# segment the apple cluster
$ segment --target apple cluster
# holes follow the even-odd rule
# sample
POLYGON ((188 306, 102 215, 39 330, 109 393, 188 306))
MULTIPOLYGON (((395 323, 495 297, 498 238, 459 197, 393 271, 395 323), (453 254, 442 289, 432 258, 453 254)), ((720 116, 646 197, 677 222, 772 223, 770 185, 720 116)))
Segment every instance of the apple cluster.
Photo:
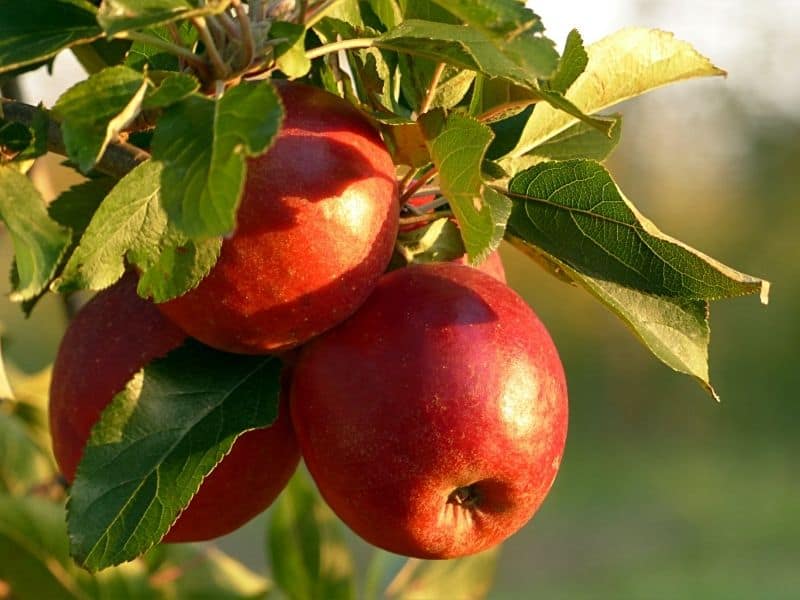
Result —
POLYGON ((232 531, 268 507, 283 489, 302 457, 323 498, 350 528, 370 543, 396 553, 424 558, 450 558, 478 552, 497 544, 523 526, 540 506, 558 471, 567 430, 567 391, 562 365, 548 332, 527 304, 506 285, 499 256, 494 255, 478 269, 454 262, 413 265, 385 273, 395 246, 400 211, 395 167, 379 134, 357 108, 330 93, 296 83, 278 86, 286 114, 281 130, 270 151, 250 161, 235 233, 224 240, 217 265, 194 290, 158 306, 136 295, 137 274, 133 271, 89 301, 69 324, 54 366, 50 399, 50 417, 55 457, 67 481, 73 480, 92 427, 111 400, 143 366, 193 338, 224 352, 282 355, 285 366, 278 418, 272 426, 243 433, 166 534, 165 542, 208 540, 232 531))

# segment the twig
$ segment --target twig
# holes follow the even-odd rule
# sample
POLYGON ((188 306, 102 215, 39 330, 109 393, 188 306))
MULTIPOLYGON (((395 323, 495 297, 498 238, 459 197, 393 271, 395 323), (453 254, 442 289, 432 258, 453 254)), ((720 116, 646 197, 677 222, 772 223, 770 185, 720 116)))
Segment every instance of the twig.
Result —
POLYGON ((434 168, 409 185, 400 197, 399 203, 401 207, 423 186, 429 182, 436 174, 437 170, 434 168))
POLYGON ((140 32, 130 31, 118 33, 115 37, 127 39, 151 45, 162 49, 184 59, 193 66, 204 66, 202 59, 185 47, 170 42, 156 36, 140 32))
POLYGON ((227 78, 228 70, 216 46, 208 28, 205 18, 201 17, 197 17, 190 20, 192 24, 198 32, 198 34, 205 47, 206 52, 209 58, 215 78, 223 80, 227 78))
POLYGON ((256 49, 250 20, 240 0, 232 0, 232 5, 236 13, 238 21, 245 52, 242 70, 247 70, 255 57, 256 49))
POLYGON ((375 38, 354 38, 339 41, 324 45, 310 50, 306 52, 306 58, 312 60, 330 53, 334 53, 342 50, 362 48, 367 48, 373 45, 375 38))
POLYGON ((428 91, 419 109, 419 115, 426 113, 429 109, 435 96, 436 89, 443 73, 445 66, 445 62, 439 62, 432 76, 428 91))
POLYGON ((430 222, 442 218, 452 217, 454 212, 447 210, 445 211, 437 211, 406 217, 400 217, 399 222, 400 226, 430 222))
MULTIPOLYGON (((121 142, 111 142, 95 167, 96 170, 116 178, 121 178, 150 157, 149 153, 133 145, 121 142)), ((4 117, 9 120, 21 122, 26 125, 31 125, 36 114, 40 109, 24 103, 0 98, 0 105, 4 117)), ((49 151, 66 156, 67 154, 60 127, 54 120, 48 119, 48 132, 47 147, 49 151)))

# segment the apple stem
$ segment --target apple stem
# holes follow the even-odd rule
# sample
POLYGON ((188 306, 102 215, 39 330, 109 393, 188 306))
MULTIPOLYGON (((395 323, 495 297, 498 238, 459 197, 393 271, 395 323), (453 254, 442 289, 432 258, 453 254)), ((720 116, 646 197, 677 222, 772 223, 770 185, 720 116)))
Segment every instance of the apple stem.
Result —
POLYGON ((409 185, 402 193, 400 197, 400 206, 402 207, 419 189, 425 185, 434 178, 438 170, 433 167, 430 171, 409 185))
POLYGON ((212 69, 215 78, 225 80, 228 74, 228 69, 223 60, 211 35, 205 17, 195 17, 190 20, 192 24, 198 32, 198 34, 205 47, 212 69))
POLYGON ((156 36, 141 32, 129 31, 125 31, 113 36, 119 39, 127 39, 136 42, 144 43, 164 50, 181 58, 191 65, 199 68, 205 66, 202 60, 190 50, 175 43, 172 43, 156 36))
POLYGON ((439 62, 432 76, 428 91, 419 109, 419 114, 422 115, 428 111, 434 99, 436 90, 444 70, 445 66, 445 62, 439 62))
POLYGON ((480 501, 480 495, 477 490, 475 484, 467 485, 455 489, 448 497, 448 503, 454 504, 468 508, 475 506, 480 501))
POLYGON ((232 0, 232 5, 236 13, 238 21, 245 52, 243 62, 244 65, 243 70, 249 68, 255 56, 256 48, 250 20, 240 0, 232 0))

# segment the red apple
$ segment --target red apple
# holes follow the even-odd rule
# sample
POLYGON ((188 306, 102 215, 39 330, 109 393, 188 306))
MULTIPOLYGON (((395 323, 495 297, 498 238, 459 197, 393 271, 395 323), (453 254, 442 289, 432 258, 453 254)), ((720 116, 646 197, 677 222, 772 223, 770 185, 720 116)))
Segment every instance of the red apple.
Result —
MULTIPOLYGON (((50 393, 50 425, 55 458, 66 480, 72 481, 92 427, 110 401, 144 365, 178 347, 185 340, 185 334, 161 315, 154 305, 137 296, 135 275, 129 274, 114 286, 99 293, 80 310, 65 333, 53 369, 50 393)), ((165 541, 178 542, 205 540, 223 535, 239 527, 269 506, 291 477, 299 461, 299 452, 284 398, 276 422, 268 428, 246 432, 237 439, 231 451, 203 482, 198 492, 165 537, 165 541)))
POLYGON ((159 305, 163 313, 190 335, 211 346, 230 352, 253 353, 275 352, 297 346, 344 320, 366 299, 390 260, 397 232, 399 209, 394 164, 377 131, 353 105, 323 90, 295 83, 283 83, 278 89, 285 108, 285 120, 273 146, 265 154, 249 160, 245 187, 234 234, 224 241, 218 263, 198 287, 176 299, 159 305))
POLYGON ((567 391, 561 362, 548 332, 530 308, 513 290, 478 269, 447 263, 403 267, 384 276, 366 303, 349 320, 303 347, 294 370, 291 405, 292 418, 304 459, 323 497, 344 522, 368 542, 393 552, 423 558, 450 558, 475 553, 494 546, 523 526, 542 503, 557 473, 564 448, 567 426, 567 391))

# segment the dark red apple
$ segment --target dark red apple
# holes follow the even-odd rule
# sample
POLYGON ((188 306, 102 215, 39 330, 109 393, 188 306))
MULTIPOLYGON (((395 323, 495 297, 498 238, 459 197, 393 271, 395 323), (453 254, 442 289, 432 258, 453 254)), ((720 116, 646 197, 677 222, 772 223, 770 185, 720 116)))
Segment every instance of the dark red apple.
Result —
POLYGON ((542 503, 559 469, 567 431, 567 390, 561 362, 548 332, 530 308, 513 290, 478 269, 447 263, 403 267, 384 276, 365 304, 349 320, 303 347, 294 370, 291 405, 292 418, 304 459, 323 497, 344 522, 368 542, 393 552, 423 558, 450 558, 475 553, 494 546, 523 526, 542 503))
MULTIPOLYGON (((92 427, 110 401, 144 365, 178 347, 185 340, 185 334, 161 315, 154 305, 136 295, 136 277, 129 273, 117 284, 99 293, 78 312, 65 333, 54 365, 50 390, 50 425, 55 458, 66 480, 72 481, 92 427)), ((277 420, 268 428, 246 432, 237 439, 231 451, 204 481, 198 492, 165 537, 166 542, 183 542, 211 539, 233 531, 269 506, 291 477, 299 461, 299 453, 288 412, 287 400, 283 399, 277 420)))
POLYGON ((160 310, 188 334, 213 347, 230 352, 253 353, 276 352, 299 345, 344 320, 366 299, 390 260, 397 232, 399 208, 394 165, 378 133, 355 107, 322 89, 286 82, 278 87, 286 111, 284 124, 273 146, 264 154, 249 161, 246 183, 234 234, 223 242, 220 260, 198 287, 178 298, 159 305, 160 310))

